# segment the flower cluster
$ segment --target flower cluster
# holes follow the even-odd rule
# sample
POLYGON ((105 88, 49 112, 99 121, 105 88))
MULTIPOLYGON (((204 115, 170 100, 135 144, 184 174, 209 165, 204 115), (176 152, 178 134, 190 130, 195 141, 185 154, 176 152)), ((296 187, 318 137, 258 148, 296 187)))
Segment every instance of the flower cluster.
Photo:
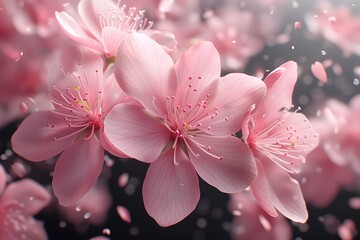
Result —
MULTIPOLYGON (((0 126, 20 115, 26 116, 11 137, 11 148, 18 156, 31 162, 54 162, 51 190, 64 217, 81 229, 84 220, 93 216, 92 224, 101 224, 112 202, 103 181, 98 180, 107 176, 105 166, 114 164, 107 156, 149 164, 142 186, 142 198, 146 211, 160 226, 165 227, 179 223, 196 209, 200 199, 200 181, 204 182, 222 192, 231 195, 231 210, 236 216, 232 236, 249 238, 257 228, 259 238, 271 231, 270 221, 278 230, 268 239, 290 238, 291 234, 284 217, 298 223, 305 223, 309 217, 305 200, 319 206, 325 206, 333 199, 339 187, 349 184, 360 174, 359 151, 356 146, 359 142, 359 127, 344 127, 349 124, 355 126, 360 116, 360 98, 355 96, 348 107, 333 99, 318 111, 318 116, 308 119, 293 102, 293 92, 298 79, 298 63, 292 60, 281 61, 273 71, 260 70, 252 75, 241 73, 250 59, 262 50, 265 45, 286 44, 290 39, 289 31, 280 32, 280 14, 273 18, 274 24, 264 27, 269 19, 267 6, 285 5, 290 1, 244 1, 240 6, 229 0, 221 8, 218 4, 201 1, 139 1, 126 5, 122 2, 87 0, 47 3, 42 10, 43 1, 20 1, 0 0, 7 14, 0 26, 0 33, 6 41, 0 47, 1 57, 11 61, 2 61, 0 65, 4 72, 4 86, 0 90, 0 104, 12 109, 14 104, 20 105, 20 112, 9 114, 9 119, 0 119, 0 126), (22 74, 12 75, 13 69, 19 61, 24 70, 22 74), (18 51, 18 44, 23 42, 32 35, 30 43, 18 51), (33 61, 20 61, 29 54, 33 56, 42 55, 33 61), (326 183, 317 179, 337 175, 326 183), (34 51, 30 45, 44 49, 41 53, 34 51), (102 202, 100 208, 91 201, 102 202), (259 7, 257 15, 252 12, 259 7), (319 198, 318 191, 324 192, 319 198)), ((29 239, 47 239, 45 230, 32 216, 50 202, 50 193, 31 180, 25 179, 11 183, 5 188, 6 174, 0 165, 0 195, 1 239, 21 239, 21 234, 29 239)), ((322 29, 322 34, 349 54, 358 52, 359 41, 347 37, 358 24, 351 24, 351 14, 344 10, 334 11, 339 20, 328 20, 325 13, 314 19, 308 16, 307 21, 313 31, 322 29)), ((330 61, 321 63, 317 61, 310 68, 323 85, 328 83, 326 68, 334 64, 330 61)), ((27 174, 26 166, 21 160, 12 165, 13 177, 22 177, 27 174)), ((131 222, 130 213, 120 204, 117 209, 120 216, 125 222, 131 222)), ((122 175, 118 181, 121 188, 127 184, 129 175, 122 175)), ((302 29, 298 21, 293 29, 302 29)), ((272 13, 281 7, 271 9, 272 13)))

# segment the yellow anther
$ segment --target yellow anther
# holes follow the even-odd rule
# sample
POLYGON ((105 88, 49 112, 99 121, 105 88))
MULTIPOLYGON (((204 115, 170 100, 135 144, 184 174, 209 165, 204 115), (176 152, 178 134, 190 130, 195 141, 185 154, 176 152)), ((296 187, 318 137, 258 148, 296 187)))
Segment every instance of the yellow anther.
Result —
POLYGON ((190 126, 188 124, 184 123, 184 129, 186 132, 190 130, 190 126))

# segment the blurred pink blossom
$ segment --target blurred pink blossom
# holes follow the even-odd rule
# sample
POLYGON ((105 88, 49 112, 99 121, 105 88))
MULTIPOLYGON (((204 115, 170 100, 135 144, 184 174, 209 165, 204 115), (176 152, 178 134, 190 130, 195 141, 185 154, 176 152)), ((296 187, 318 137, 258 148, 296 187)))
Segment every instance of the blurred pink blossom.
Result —
POLYGON ((355 54, 360 55, 360 17, 352 14, 349 5, 345 5, 333 6, 330 2, 326 1, 322 1, 317 4, 316 8, 312 13, 307 15, 306 20, 309 30, 313 33, 320 34, 324 36, 327 40, 335 44, 344 51, 345 54, 355 54))
POLYGON ((37 214, 50 203, 50 194, 42 186, 30 179, 23 179, 19 181, 11 183, 5 187, 5 172, 0 164, 0 239, 8 239, 17 240, 28 239, 45 240, 47 239, 47 235, 42 223, 34 219, 33 216, 37 214))
MULTIPOLYGON (((337 149, 331 149, 331 152, 329 148, 336 148, 336 145, 328 145, 327 140, 333 138, 338 138, 334 132, 341 131, 334 121, 336 121, 335 116, 331 116, 327 112, 324 117, 319 118, 319 117, 310 119, 314 128, 319 133, 320 139, 319 145, 306 157, 307 161, 302 167, 301 173, 293 176, 301 183, 301 187, 306 201, 317 207, 326 207, 332 202, 337 195, 341 187, 349 186, 355 179, 355 175, 351 169, 340 161, 336 162, 330 160, 328 152, 329 154, 337 149)), ((337 117, 340 121, 342 115, 338 113, 337 117)), ((337 103, 333 102, 330 106, 337 103)))
POLYGON ((53 35, 57 33, 58 29, 54 21, 55 19, 55 11, 62 10, 63 6, 67 1, 65 0, 50 1, 44 0, 2 0, 4 5, 4 9, 11 17, 11 21, 16 30, 20 33, 26 35, 34 35, 36 34, 42 37, 48 37, 53 35))
POLYGON ((232 224, 231 233, 232 240, 241 240, 245 239, 258 240, 290 240, 292 236, 291 227, 283 216, 273 217, 269 215, 260 207, 255 199, 250 192, 244 191, 244 192, 233 194, 231 195, 229 207, 231 212, 238 212, 238 214, 234 216, 232 224))
POLYGON ((68 222, 74 224, 79 232, 87 231, 89 224, 99 226, 105 222, 107 218, 109 209, 110 209, 112 203, 112 199, 110 194, 108 188, 104 182, 98 181, 83 197, 71 206, 65 207, 60 206, 60 210, 62 214, 68 222))
POLYGON ((325 106, 321 111, 322 115, 319 119, 328 129, 324 138, 321 142, 321 144, 329 159, 335 164, 341 166, 347 166, 358 175, 360 175, 360 149, 358 148, 360 141, 360 129, 357 123, 360 121, 360 94, 353 97, 348 105, 342 103, 337 100, 331 99, 327 101, 325 106))

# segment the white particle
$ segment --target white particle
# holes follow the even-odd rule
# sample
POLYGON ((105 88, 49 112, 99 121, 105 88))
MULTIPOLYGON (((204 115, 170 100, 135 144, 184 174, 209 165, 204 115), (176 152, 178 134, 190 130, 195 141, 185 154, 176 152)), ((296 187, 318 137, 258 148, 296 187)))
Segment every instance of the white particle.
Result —
POLYGON ((91 216, 91 212, 86 212, 84 215, 84 219, 89 219, 91 216))
POLYGON ((237 216, 241 216, 242 214, 243 213, 239 210, 233 210, 232 213, 232 215, 237 216))
POLYGON ((299 5, 297 1, 293 1, 292 3, 292 7, 295 9, 299 7, 299 5))

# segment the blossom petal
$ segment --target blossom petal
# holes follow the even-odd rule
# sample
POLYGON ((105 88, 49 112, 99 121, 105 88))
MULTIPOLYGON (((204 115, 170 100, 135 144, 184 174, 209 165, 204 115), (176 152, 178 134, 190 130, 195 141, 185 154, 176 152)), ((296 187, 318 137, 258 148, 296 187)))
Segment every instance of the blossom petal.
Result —
POLYGON ((170 56, 154 41, 143 34, 133 33, 124 39, 122 44, 118 52, 117 60, 115 63, 115 76, 120 86, 126 94, 140 101, 143 106, 154 114, 162 117, 166 112, 165 102, 167 96, 173 96, 176 88, 176 80, 173 66, 174 64, 170 56))
MULTIPOLYGON (((104 62, 100 56, 87 48, 82 48, 71 46, 64 51, 61 56, 61 64, 62 68, 61 71, 66 73, 66 75, 62 74, 57 74, 58 77, 49 82, 49 90, 51 98, 64 105, 67 104, 62 95, 70 89, 78 92, 87 97, 86 102, 89 108, 94 109, 98 105, 99 93, 104 84, 103 72, 104 62), (68 60, 72 58, 72 62, 68 60)), ((57 111, 61 111, 63 109, 58 107, 57 111)), ((77 92, 73 92, 74 95, 78 96, 77 92)))
POLYGON ((102 166, 104 161, 104 151, 99 141, 94 134, 90 139, 79 141, 74 144, 61 154, 55 166, 53 178, 53 183, 52 183, 55 196, 56 196, 61 206, 70 206, 80 199, 85 194, 86 194, 96 181, 102 170, 102 166))
POLYGON ((259 204, 267 213, 273 217, 279 216, 275 209, 273 205, 267 179, 266 178, 265 171, 263 167, 263 166, 259 160, 255 159, 256 160, 256 164, 258 171, 258 175, 254 182, 253 182, 251 186, 251 190, 255 198, 259 204))
POLYGON ((217 83, 218 87, 216 92, 211 94, 212 88, 211 84, 203 93, 209 93, 210 95, 207 101, 206 111, 211 111, 206 116, 204 120, 201 120, 201 129, 206 132, 212 135, 229 135, 239 131, 241 129, 242 121, 244 114, 248 112, 253 105, 257 105, 265 94, 266 90, 265 84, 259 79, 245 74, 236 73, 232 74, 229 74, 215 81, 212 85, 217 83))
POLYGON ((118 104, 113 108, 105 119, 104 126, 104 133, 112 145, 122 152, 131 157, 146 162, 153 162, 159 157, 170 137, 170 132, 158 119, 151 116, 141 107, 136 105, 122 104, 118 104))
POLYGON ((306 206, 301 189, 298 182, 289 176, 289 174, 281 169, 270 161, 262 161, 267 179, 269 184, 269 189, 271 194, 271 198, 274 205, 277 210, 281 212, 284 216, 290 219, 295 222, 299 222, 303 223, 307 221, 308 215, 306 206))
MULTIPOLYGON (((101 39, 101 28, 99 18, 100 18, 99 14, 101 13, 104 14, 104 12, 99 9, 95 10, 95 6, 98 7, 100 3, 101 4, 105 5, 107 3, 108 5, 112 3, 112 1, 107 2, 103 1, 96 1, 94 5, 94 1, 90 0, 80 0, 78 4, 78 13, 83 22, 86 26, 89 31, 99 40, 101 39), (98 2, 98 4, 96 4, 96 2, 98 2)), ((108 11, 109 7, 110 6, 105 10, 108 11)))
POLYGON ((11 202, 2 207, 2 211, 6 212, 0 216, 1 220, 0 225, 0 239, 10 239, 15 240, 22 239, 26 239, 47 240, 48 238, 42 222, 36 220, 30 215, 23 211, 26 209, 19 204, 14 202, 11 202))
POLYGON ((42 112, 36 112, 26 117, 18 129, 13 135, 11 141, 13 150, 22 157, 31 161, 42 161, 53 157, 61 152, 75 141, 76 135, 67 137, 62 139, 60 138, 70 134, 75 131, 73 128, 69 128, 64 122, 64 120, 58 118, 50 112, 42 112), (41 150, 37 149, 41 146, 41 150), (57 140, 52 140, 57 137, 57 140))
POLYGON ((189 150, 190 159, 201 178, 211 185, 223 192, 230 193, 240 192, 246 188, 255 180, 257 173, 255 162, 250 149, 240 139, 233 137, 228 137, 222 138, 220 137, 204 136, 205 137, 195 136, 191 139, 187 139, 189 150))
POLYGON ((220 57, 218 52, 212 43, 204 41, 189 48, 177 61, 175 65, 177 80, 178 88, 177 97, 182 100, 182 106, 186 106, 186 104, 191 103, 198 103, 199 98, 199 94, 196 94, 196 92, 204 90, 208 86, 214 81, 220 78, 221 67, 220 62, 220 57))
POLYGON ((144 33, 159 44, 161 45, 166 52, 170 53, 176 48, 177 42, 173 33, 169 32, 162 31, 149 29, 150 30, 145 30, 141 32, 144 33))
POLYGON ((321 82, 326 83, 328 80, 326 72, 323 65, 320 62, 316 61, 315 63, 311 65, 311 70, 315 77, 319 79, 321 82))
POLYGON ((109 113, 112 108, 117 104, 121 102, 125 102, 129 103, 131 101, 135 102, 136 101, 129 98, 122 90, 119 86, 117 82, 113 73, 112 73, 107 77, 105 78, 105 82, 103 86, 102 92, 105 94, 103 94, 102 103, 102 110, 105 114, 109 113))
POLYGON ((301 165, 305 160, 306 155, 318 145, 319 139, 318 134, 309 122, 305 115, 301 113, 293 113, 287 112, 274 124, 273 128, 258 136, 257 135, 256 143, 253 147, 255 157, 260 158, 267 157, 267 161, 270 159, 284 170, 292 173, 296 173, 300 171, 301 165))
POLYGON ((194 210, 199 200, 200 196, 198 178, 195 170, 186 156, 181 150, 177 150, 177 159, 178 165, 175 165, 174 160, 174 151, 172 150, 161 155, 157 161, 151 163, 146 175, 143 186, 143 197, 145 207, 150 216, 154 218, 160 226, 166 227, 177 223, 182 220, 194 210))
POLYGON ((1 198, 1 205, 9 203, 14 202, 23 206, 23 211, 30 215, 36 215, 45 207, 50 203, 51 197, 50 193, 43 187, 41 185, 30 179, 22 179, 22 180, 9 184, 1 198))
POLYGON ((125 32, 118 29, 114 27, 104 27, 102 31, 102 36, 104 47, 105 52, 108 58, 109 57, 116 56, 118 51, 119 47, 124 39, 124 38, 129 34, 125 32))
POLYGON ((129 156, 122 152, 113 145, 104 133, 104 129, 102 127, 99 132, 99 138, 102 145, 104 149, 113 155, 122 158, 128 158, 129 156))
POLYGON ((103 52, 103 48, 101 44, 98 41, 94 40, 87 35, 74 19, 68 13, 64 12, 57 12, 56 10, 55 14, 56 18, 58 21, 61 28, 70 38, 84 46, 99 51, 99 52, 103 52))
POLYGON ((260 119, 256 121, 259 129, 273 123, 278 119, 284 109, 290 109, 292 106, 292 98, 293 90, 297 80, 297 65, 294 61, 289 61, 276 69, 267 76, 264 81, 266 85, 267 89, 267 93, 259 105, 255 108, 255 118, 260 119))

